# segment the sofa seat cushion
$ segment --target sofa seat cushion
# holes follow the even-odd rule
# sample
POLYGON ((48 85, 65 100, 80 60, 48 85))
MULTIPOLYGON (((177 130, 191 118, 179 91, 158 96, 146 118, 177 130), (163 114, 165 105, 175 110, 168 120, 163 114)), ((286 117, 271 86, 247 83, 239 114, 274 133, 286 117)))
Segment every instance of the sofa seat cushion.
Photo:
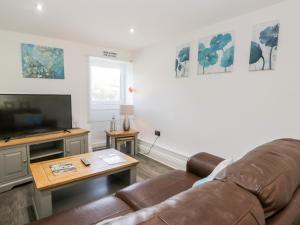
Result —
POLYGON ((191 188, 195 181, 199 180, 199 177, 190 173, 178 170, 175 170, 170 172, 145 181, 134 184, 116 193, 116 196, 124 201, 134 209, 136 210, 155 205, 167 199, 168 198, 188 189, 191 188))
POLYGON ((69 210, 58 213, 51 216, 32 223, 31 225, 93 225, 103 220, 124 215, 133 211, 126 203, 119 199, 115 197, 107 197, 81 206, 69 210))
POLYGON ((214 181, 206 183, 202 186, 193 188, 176 195, 157 205, 134 212, 111 221, 104 221, 101 225, 169 225, 265 225, 264 211, 256 196, 232 183, 226 183, 218 181, 214 181))
POLYGON ((263 145, 258 147, 244 156, 243 158, 229 166, 219 173, 216 178, 220 180, 232 182, 251 192, 257 196, 264 208, 266 218, 271 216, 283 208, 289 203, 300 183, 300 141, 292 139, 280 139, 263 145))

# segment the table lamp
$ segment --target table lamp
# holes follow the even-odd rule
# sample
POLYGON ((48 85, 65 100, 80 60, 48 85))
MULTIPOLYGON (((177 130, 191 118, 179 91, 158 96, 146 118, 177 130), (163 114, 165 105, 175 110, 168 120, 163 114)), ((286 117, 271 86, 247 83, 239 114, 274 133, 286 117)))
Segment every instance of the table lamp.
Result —
POLYGON ((134 106, 132 105, 120 105, 120 114, 123 115, 124 115, 123 126, 123 130, 125 131, 129 131, 130 129, 130 124, 129 117, 130 115, 134 115, 134 106))

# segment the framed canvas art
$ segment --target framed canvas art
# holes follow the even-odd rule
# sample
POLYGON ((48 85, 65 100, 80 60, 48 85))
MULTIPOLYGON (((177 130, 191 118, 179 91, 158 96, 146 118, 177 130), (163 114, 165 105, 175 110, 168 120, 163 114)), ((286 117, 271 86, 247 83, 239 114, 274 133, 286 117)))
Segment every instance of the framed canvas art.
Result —
POLYGON ((254 26, 252 36, 250 52, 249 67, 249 71, 253 71, 274 70, 276 65, 277 52, 278 48, 279 33, 280 25, 278 21, 269 22, 261 24, 254 26))
POLYGON ((190 59, 190 45, 185 45, 183 46, 177 47, 176 51, 175 68, 175 76, 178 78, 184 77, 188 77, 189 73, 190 59))
POLYGON ((234 45, 234 36, 232 32, 226 33, 221 33, 205 38, 201 39, 198 44, 198 75, 214 74, 219 73, 227 73, 233 71, 234 59, 235 46, 234 45))
POLYGON ((22 65, 22 69, 23 77, 28 78, 34 78, 55 79, 64 79, 64 50, 59 48, 54 48, 36 45, 30 44, 21 44, 22 65))

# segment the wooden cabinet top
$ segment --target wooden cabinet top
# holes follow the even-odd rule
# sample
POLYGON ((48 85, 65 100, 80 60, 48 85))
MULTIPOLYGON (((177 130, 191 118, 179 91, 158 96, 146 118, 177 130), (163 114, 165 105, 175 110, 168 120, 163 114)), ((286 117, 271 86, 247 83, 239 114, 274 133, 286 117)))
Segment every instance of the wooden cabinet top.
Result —
POLYGON ((29 144, 39 142, 54 140, 59 139, 81 135, 88 134, 89 132, 88 130, 77 128, 79 129, 73 129, 67 130, 71 132, 66 132, 62 131, 60 132, 56 132, 45 134, 43 134, 32 136, 21 138, 12 139, 7 142, 3 141, 0 141, 0 148, 5 148, 14 146, 18 145, 29 144))
POLYGON ((135 130, 131 129, 132 130, 126 131, 121 130, 113 131, 106 130, 105 133, 110 136, 116 137, 131 136, 135 136, 139 134, 139 132, 135 130))

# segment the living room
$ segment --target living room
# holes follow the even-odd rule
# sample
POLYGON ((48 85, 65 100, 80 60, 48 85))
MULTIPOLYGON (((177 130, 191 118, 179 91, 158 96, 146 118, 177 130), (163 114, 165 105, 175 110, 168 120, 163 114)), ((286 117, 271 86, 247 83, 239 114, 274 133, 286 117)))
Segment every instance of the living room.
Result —
POLYGON ((175 2, 171 1, 87 1, 56 0, 28 1, 4 0, 0 2, 0 181, 0 225, 49 225, 136 224, 281 225, 300 225, 300 141, 299 120, 300 108, 297 103, 299 92, 298 59, 300 31, 297 25, 300 4, 299 0, 212 0, 175 2))

